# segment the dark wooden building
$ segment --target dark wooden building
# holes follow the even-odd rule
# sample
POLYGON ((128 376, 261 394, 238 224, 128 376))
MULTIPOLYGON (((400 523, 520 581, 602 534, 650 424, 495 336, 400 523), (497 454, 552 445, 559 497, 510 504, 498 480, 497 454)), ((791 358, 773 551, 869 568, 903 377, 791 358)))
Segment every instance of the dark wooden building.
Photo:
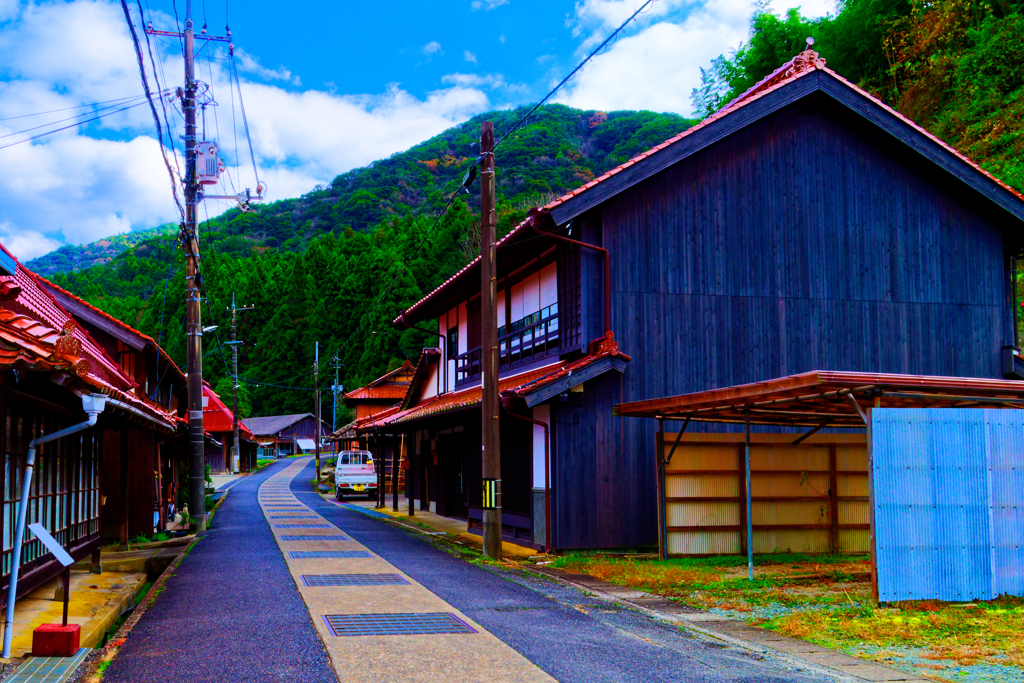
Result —
MULTIPOLYGON (((118 464, 132 462, 135 452, 149 453, 154 443, 173 436, 179 422, 174 414, 137 393, 138 385, 73 316, 44 288, 45 284, 0 246, 0 413, 6 426, 0 433, 4 463, 0 470, 3 512, 1 529, 0 586, 4 600, 12 565, 16 515, 30 440, 85 421, 82 397, 93 393, 106 395, 105 409, 94 428, 39 446, 25 523, 40 522, 76 560, 98 555, 104 521, 114 508, 103 505, 104 487, 120 470, 107 467, 106 454, 114 450, 122 456, 118 464)), ((22 596, 60 573, 64 569, 31 533, 25 536, 17 595, 22 596)), ((153 531, 153 470, 138 475, 149 493, 140 510, 130 509, 128 519, 140 518, 139 529, 153 531)))
MULTIPOLYGON (((132 425, 110 431, 103 440, 101 534, 104 539, 118 540, 123 544, 141 535, 150 536, 157 530, 166 528, 167 502, 177 503, 181 493, 187 486, 187 461, 185 440, 177 435, 158 435, 146 426, 132 425)), ((133 383, 132 393, 140 399, 159 405, 166 411, 183 418, 187 402, 187 378, 163 348, 153 339, 40 276, 38 282, 61 308, 66 311, 133 383)))
MULTIPOLYGON (((286 415, 244 418, 243 423, 263 450, 272 452, 274 457, 285 457, 303 452, 312 452, 317 435, 316 418, 310 413, 286 415)), ((321 421, 320 434, 322 438, 331 434, 330 427, 321 421)))
MULTIPOLYGON (((613 418, 613 404, 750 383, 817 369, 969 377, 1014 376, 1014 348, 1018 346, 1011 284, 1024 233, 1024 202, 1019 195, 923 129, 827 69, 817 54, 808 49, 715 115, 537 211, 498 244, 498 306, 502 388, 509 410, 501 414, 505 530, 536 544, 541 528, 537 492, 544 484, 542 429, 512 416, 516 412, 543 422, 549 430, 551 540, 555 548, 636 548, 656 545, 655 421, 613 418), (585 369, 571 365, 608 353, 585 369)), ((422 362, 401 412, 388 419, 388 429, 405 428, 412 450, 413 496, 436 503, 445 514, 474 516, 480 481, 479 338, 479 272, 477 259, 394 321, 397 326, 434 320, 449 342, 444 361, 422 362)))
MULTIPOLYGON (((204 429, 207 435, 204 454, 206 464, 210 466, 211 473, 220 474, 232 472, 231 452, 234 440, 234 416, 231 410, 208 384, 204 382, 203 393, 203 411, 204 429)), ((256 464, 256 439, 240 419, 239 424, 239 471, 250 471, 256 464)))

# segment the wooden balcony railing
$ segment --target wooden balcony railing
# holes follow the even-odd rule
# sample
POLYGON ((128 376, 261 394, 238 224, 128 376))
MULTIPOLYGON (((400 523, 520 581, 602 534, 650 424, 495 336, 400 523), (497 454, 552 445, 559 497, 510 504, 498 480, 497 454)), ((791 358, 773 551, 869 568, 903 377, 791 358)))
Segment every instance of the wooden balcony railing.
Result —
MULTIPOLYGON (((506 327, 499 328, 499 372, 527 365, 547 357, 558 355, 560 348, 560 336, 558 306, 554 304, 506 327)), ((482 373, 482 349, 478 347, 456 356, 455 386, 458 387, 477 380, 482 373)))

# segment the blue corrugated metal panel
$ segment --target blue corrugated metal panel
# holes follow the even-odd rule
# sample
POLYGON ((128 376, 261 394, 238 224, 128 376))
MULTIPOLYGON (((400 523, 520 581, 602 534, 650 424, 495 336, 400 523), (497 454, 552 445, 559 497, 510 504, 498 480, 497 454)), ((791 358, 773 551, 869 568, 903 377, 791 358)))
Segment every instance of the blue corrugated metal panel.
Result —
POLYGON ((1024 595, 1024 412, 1008 410, 958 409, 875 409, 872 416, 872 462, 879 597, 882 602, 916 599, 937 599, 955 601, 993 598, 1001 594, 1024 595))

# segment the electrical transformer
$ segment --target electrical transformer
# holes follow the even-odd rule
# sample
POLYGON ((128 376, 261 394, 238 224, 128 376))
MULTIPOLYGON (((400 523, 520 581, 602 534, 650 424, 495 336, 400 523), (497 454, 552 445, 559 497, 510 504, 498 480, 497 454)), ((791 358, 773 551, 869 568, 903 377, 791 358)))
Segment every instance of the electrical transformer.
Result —
POLYGON ((202 185, 216 185, 219 181, 219 176, 223 168, 220 161, 217 143, 210 141, 205 141, 196 143, 197 182, 202 185))

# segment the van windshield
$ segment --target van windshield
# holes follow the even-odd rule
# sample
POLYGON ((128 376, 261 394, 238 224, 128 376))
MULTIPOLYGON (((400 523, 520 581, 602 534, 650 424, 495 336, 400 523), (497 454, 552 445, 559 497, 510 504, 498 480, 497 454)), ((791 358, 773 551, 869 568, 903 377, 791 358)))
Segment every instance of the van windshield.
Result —
POLYGON ((372 460, 371 454, 367 451, 343 451, 339 456, 339 465, 364 465, 369 464, 372 460))

